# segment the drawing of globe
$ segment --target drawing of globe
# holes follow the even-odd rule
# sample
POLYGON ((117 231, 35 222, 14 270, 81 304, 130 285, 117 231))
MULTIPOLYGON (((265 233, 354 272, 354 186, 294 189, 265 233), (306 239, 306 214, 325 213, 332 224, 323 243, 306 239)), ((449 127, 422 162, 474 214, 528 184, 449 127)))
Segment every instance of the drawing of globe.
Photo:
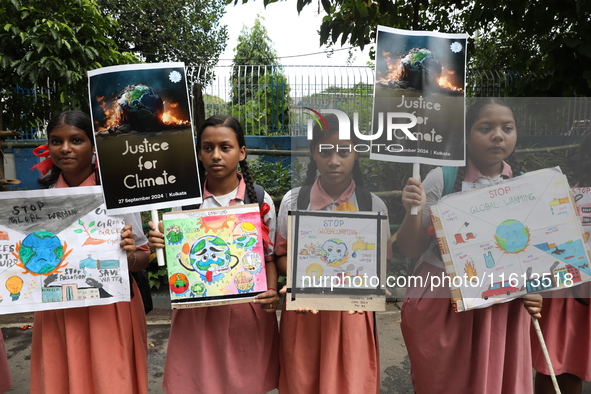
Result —
POLYGON ((440 77, 442 69, 440 62, 430 50, 423 48, 413 48, 399 61, 402 69, 401 80, 408 82, 411 87, 418 89, 423 89, 425 84, 435 84, 438 78, 440 77))
POLYGON ((495 234, 495 238, 499 247, 503 250, 509 253, 518 253, 525 249, 529 242, 529 230, 524 224, 516 220, 509 219, 504 221, 498 226, 495 234))
POLYGON ((59 238, 52 233, 47 231, 36 231, 26 236, 22 242, 19 252, 19 256, 21 261, 27 270, 39 274, 44 274, 52 271, 58 266, 62 259, 64 254, 64 249, 59 238))
POLYGON ((128 86, 122 91, 117 100, 121 117, 121 122, 125 124, 129 124, 132 130, 139 131, 146 131, 156 128, 160 125, 164 107, 163 101, 159 95, 151 88, 145 85, 138 84, 128 86))

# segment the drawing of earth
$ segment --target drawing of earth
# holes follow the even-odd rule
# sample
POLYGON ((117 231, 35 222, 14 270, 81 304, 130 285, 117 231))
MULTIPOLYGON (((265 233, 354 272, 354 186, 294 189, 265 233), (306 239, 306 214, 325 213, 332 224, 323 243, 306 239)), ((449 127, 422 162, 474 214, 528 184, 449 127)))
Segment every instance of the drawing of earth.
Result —
POLYGON ((20 247, 19 254, 20 259, 26 269, 31 272, 39 274, 44 274, 53 271, 60 263, 64 255, 64 249, 60 240, 55 234, 47 231, 35 231, 24 238, 20 247))
POLYGON ((191 247, 189 256, 191 267, 198 273, 209 283, 222 279, 224 274, 230 270, 229 266, 232 259, 228 244, 222 239, 216 236, 211 235, 207 235, 197 239, 191 247))
POLYGON ((498 247, 509 253, 517 253, 523 251, 529 243, 530 236, 529 231, 525 225, 519 221, 513 219, 509 219, 504 221, 498 226, 495 235, 498 247))

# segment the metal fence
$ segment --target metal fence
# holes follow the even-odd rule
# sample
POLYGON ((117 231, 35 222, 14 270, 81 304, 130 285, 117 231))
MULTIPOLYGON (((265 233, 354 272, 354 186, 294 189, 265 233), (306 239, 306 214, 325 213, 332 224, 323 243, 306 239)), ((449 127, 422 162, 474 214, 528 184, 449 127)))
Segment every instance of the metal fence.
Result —
MULTIPOLYGON (((187 67, 189 82, 201 82, 207 78, 208 82, 203 86, 203 101, 206 117, 216 114, 228 114, 238 118, 248 135, 301 135, 305 133, 308 117, 306 108, 319 109, 339 109, 351 115, 356 112, 360 115, 358 123, 361 130, 371 130, 371 114, 373 103, 374 71, 372 67, 356 66, 217 66, 213 68, 187 67), (215 75, 215 79, 210 79, 210 75, 215 75)), ((591 132, 591 98, 585 97, 568 98, 519 98, 511 99, 516 110, 520 135, 581 135, 591 132)), ((507 71, 467 70, 466 95, 477 97, 503 97, 508 87, 523 76, 507 71)), ((20 130, 24 133, 19 139, 35 139, 44 138, 41 125, 40 129, 20 130)), ((47 92, 49 97, 58 97, 58 92, 47 92)), ((29 89, 32 98, 37 88, 29 89)))
MULTIPOLYGON (((204 87, 205 117, 221 112, 239 118, 247 133, 253 135, 301 135, 305 133, 308 116, 305 108, 322 109, 340 109, 352 116, 355 111, 359 114, 359 127, 363 130, 371 130, 371 116, 375 78, 373 68, 369 67, 341 66, 220 66, 214 68, 215 80, 204 87), (279 116, 287 112, 287 116, 279 116)), ((507 90, 517 80, 526 78, 509 71, 467 70, 466 95, 472 97, 502 97, 510 101, 515 111, 520 135, 527 136, 540 135, 581 135, 591 132, 591 98, 585 97, 555 98, 512 98, 504 97, 507 90)), ((190 68, 190 75, 196 80, 207 71, 198 68, 190 68)))

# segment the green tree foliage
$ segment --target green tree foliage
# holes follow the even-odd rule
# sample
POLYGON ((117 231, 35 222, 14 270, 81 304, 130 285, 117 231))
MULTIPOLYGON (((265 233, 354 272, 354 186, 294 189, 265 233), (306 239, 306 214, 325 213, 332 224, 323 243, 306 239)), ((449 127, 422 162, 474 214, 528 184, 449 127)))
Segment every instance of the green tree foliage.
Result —
POLYGON ((265 28, 262 23, 263 18, 258 15, 252 28, 243 27, 236 46, 231 80, 232 90, 232 110, 233 116, 239 119, 247 133, 260 135, 275 134, 284 134, 288 130, 290 119, 290 88, 278 60, 276 52, 265 28))
MULTIPOLYGON (((201 66, 204 70, 216 64, 225 47, 228 35, 226 26, 220 25, 220 21, 225 11, 225 0, 184 0, 180 1, 162 0, 97 0, 102 12, 118 21, 118 27, 113 37, 120 51, 128 51, 139 55, 144 62, 182 61, 188 66, 201 66)), ((208 82, 212 75, 199 75, 202 83, 208 82)))
POLYGON ((269 65, 271 66, 280 64, 275 50, 274 50, 272 41, 268 35, 266 28, 262 23, 263 18, 258 14, 252 28, 245 27, 244 25, 238 38, 238 43, 234 50, 233 68, 232 77, 232 104, 243 104, 254 97, 258 88, 259 79, 264 76, 268 68, 259 66, 269 65))
POLYGON ((119 53, 114 43, 109 37, 112 33, 113 21, 102 16, 94 2, 89 0, 0 0, 0 106, 4 107, 0 114, 5 120, 4 129, 27 129, 40 123, 42 119, 47 119, 54 113, 68 107, 88 110, 87 71, 105 66, 136 61, 132 55, 119 53))
MULTIPOLYGON (((320 109, 327 108, 340 110, 346 113, 352 122, 356 113, 357 115, 357 124, 361 132, 369 132, 371 129, 373 98, 373 92, 374 88, 373 84, 359 82, 346 86, 338 86, 332 85, 320 92, 305 96, 298 102, 296 103, 298 107, 309 107, 315 109, 320 109)), ((300 124, 306 124, 309 114, 305 113, 294 115, 299 118, 293 123, 300 124)))
MULTIPOLYGON (((466 32, 477 39, 468 46, 468 56, 471 66, 497 70, 511 70, 517 77, 508 94, 530 96, 545 95, 552 96, 591 95, 591 2, 582 0, 382 0, 298 0, 296 9, 299 13, 306 6, 315 5, 326 14, 320 27, 320 44, 339 43, 343 45, 347 43, 362 48, 375 40, 375 30, 378 25, 414 30, 423 30, 453 33, 466 32)), ((278 0, 264 0, 265 6, 278 0)))

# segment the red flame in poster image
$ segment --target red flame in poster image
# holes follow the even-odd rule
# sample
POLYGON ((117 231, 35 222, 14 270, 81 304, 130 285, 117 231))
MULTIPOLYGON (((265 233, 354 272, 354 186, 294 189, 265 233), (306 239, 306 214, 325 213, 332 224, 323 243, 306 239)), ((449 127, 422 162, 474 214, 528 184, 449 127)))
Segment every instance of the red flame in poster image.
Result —
MULTIPOLYGON (((401 64, 401 60, 404 55, 400 57, 395 57, 389 52, 383 51, 382 55, 387 65, 387 71, 386 75, 379 75, 382 74, 378 71, 378 81, 388 82, 389 81, 400 81, 402 78, 402 74, 403 70, 401 64)), ((457 85, 455 71, 449 70, 442 66, 442 75, 437 80, 438 85, 443 89, 445 89, 457 92, 463 92, 463 89, 457 85)))
MULTIPOLYGON (((117 102, 117 98, 113 99, 110 104, 107 103, 104 96, 97 96, 96 100, 104 114, 102 127, 99 121, 95 121, 95 125, 97 126, 97 130, 101 131, 106 130, 113 130, 122 124, 120 110, 117 102)), ((164 125, 172 127, 181 126, 190 126, 190 121, 181 119, 182 114, 179 114, 179 103, 169 103, 164 100, 164 109, 161 120, 164 125)))

